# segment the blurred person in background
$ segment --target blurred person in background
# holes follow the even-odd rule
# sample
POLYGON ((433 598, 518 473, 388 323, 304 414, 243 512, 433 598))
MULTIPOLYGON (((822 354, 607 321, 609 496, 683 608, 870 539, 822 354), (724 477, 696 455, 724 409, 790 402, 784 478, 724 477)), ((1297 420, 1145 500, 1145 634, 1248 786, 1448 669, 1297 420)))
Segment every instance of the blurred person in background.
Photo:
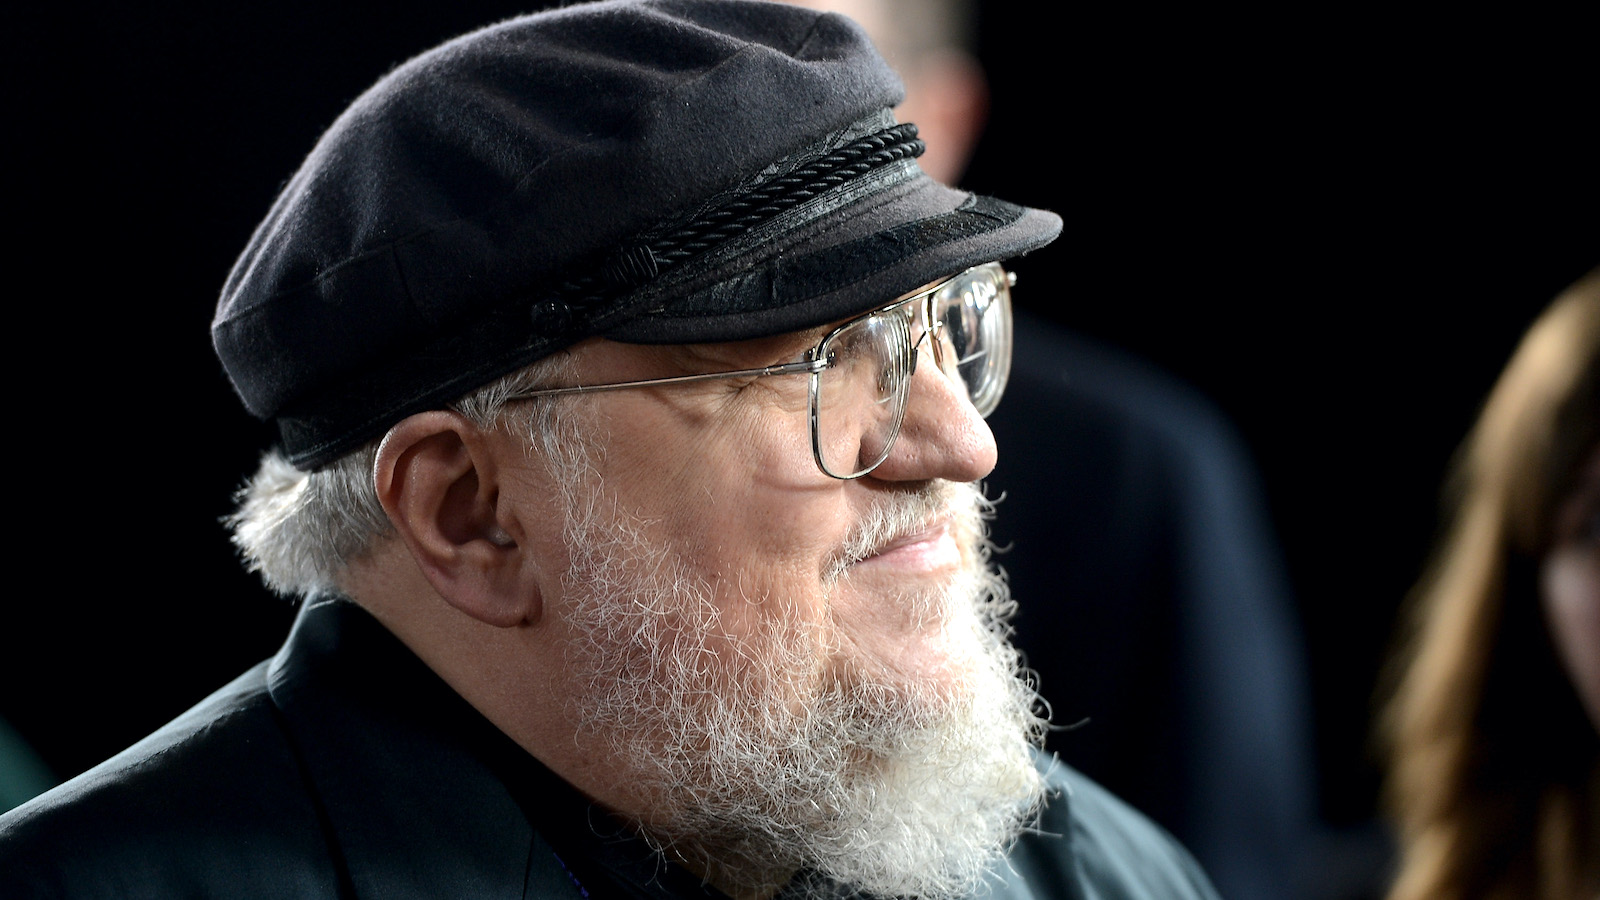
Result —
MULTIPOLYGON (((994 528, 1002 565, 1023 605, 1016 637, 1062 725, 1048 744, 1074 765, 1094 774, 1182 838, 1204 864, 1223 895, 1237 900, 1375 897, 1388 847, 1376 830, 1338 836, 1322 826, 1318 811, 1307 662, 1286 573, 1254 465, 1233 427, 1208 399, 1140 358, 1055 325, 1042 313, 1061 298, 1040 294, 1016 309, 1016 346, 1007 403, 989 421, 1006 449, 986 483, 990 497, 1004 497, 994 528)), ((989 108, 987 78, 973 48, 977 9, 965 0, 790 0, 801 5, 845 13, 861 23, 907 83, 899 119, 916 123, 929 149, 918 161, 935 179, 959 184, 983 134, 989 108)))
POLYGON ((1525 334, 1461 449, 1445 491, 1450 511, 1441 542, 1412 599, 1414 615, 1395 662, 1395 686, 1384 710, 1383 733, 1389 765, 1387 800, 1398 825, 1403 856, 1390 900, 1591 900, 1600 895, 1600 594, 1600 269, 1596 269, 1559 296, 1525 334))

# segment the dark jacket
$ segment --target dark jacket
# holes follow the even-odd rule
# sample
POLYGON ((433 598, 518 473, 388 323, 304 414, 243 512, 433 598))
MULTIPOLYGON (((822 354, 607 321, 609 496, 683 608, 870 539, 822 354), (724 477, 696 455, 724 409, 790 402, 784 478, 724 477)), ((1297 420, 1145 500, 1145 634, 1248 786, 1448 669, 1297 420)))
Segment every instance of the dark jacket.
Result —
MULTIPOLYGON (((283 649, 134 747, 0 818, 0 897, 11 898, 402 898, 691 897, 720 896, 609 825, 580 796, 483 719, 366 612, 344 599, 322 599, 303 609, 283 649)), ((1164 832, 1071 769, 1056 763, 1049 776, 1058 789, 1037 832, 1022 838, 992 895, 998 898, 1211 898, 1214 893, 1189 856, 1164 832)))

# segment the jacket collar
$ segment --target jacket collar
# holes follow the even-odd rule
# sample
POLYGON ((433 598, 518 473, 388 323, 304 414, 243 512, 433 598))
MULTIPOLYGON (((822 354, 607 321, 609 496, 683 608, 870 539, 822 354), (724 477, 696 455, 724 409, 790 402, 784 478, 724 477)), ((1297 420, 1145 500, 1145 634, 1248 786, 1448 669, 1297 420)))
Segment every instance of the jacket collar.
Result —
POLYGON ((268 688, 300 756, 313 794, 317 798, 356 897, 385 898, 460 896, 522 898, 534 839, 532 827, 492 769, 488 760, 516 748, 365 611, 345 598, 310 599, 299 615, 284 646, 268 668, 268 688))
POLYGON ((309 599, 268 670, 268 689, 299 756, 352 892, 358 898, 621 896, 653 900, 724 897, 655 852, 494 727, 364 609, 340 596, 309 599))

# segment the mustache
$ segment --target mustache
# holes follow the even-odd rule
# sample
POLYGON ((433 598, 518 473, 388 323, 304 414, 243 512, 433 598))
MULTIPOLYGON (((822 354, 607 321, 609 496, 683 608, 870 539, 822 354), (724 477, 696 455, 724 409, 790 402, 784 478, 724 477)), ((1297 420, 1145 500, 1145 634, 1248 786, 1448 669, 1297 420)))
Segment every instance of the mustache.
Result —
POLYGON ((894 542, 924 530, 942 521, 947 521, 958 539, 966 547, 985 537, 985 524, 993 515, 996 501, 989 500, 975 483, 932 481, 913 488, 884 493, 876 497, 871 507, 849 530, 839 549, 829 556, 824 573, 826 583, 832 584, 851 566, 880 552, 894 542))

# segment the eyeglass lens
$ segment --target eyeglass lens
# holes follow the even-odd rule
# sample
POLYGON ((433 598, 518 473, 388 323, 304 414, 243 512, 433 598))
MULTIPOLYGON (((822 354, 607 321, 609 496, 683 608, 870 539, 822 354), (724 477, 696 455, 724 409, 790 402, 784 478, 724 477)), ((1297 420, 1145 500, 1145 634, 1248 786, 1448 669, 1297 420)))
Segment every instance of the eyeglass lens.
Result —
POLYGON ((942 351, 939 355, 947 375, 958 375, 967 389, 969 398, 980 415, 987 416, 996 408, 1009 376, 1012 339, 1009 309, 1002 311, 998 306, 1009 302, 1009 288, 1004 270, 989 264, 947 283, 933 296, 933 310, 940 323, 937 330, 942 351))
POLYGON ((885 457, 903 418, 914 357, 908 352, 911 320, 903 314, 877 314, 852 324, 835 335, 824 349, 829 365, 815 378, 816 451, 824 470, 833 477, 850 478, 874 466, 885 457))
POLYGON ((934 328, 928 349, 947 376, 963 386, 980 415, 987 415, 996 407, 1008 376, 1011 351, 1011 329, 1007 275, 997 264, 975 267, 940 286, 929 299, 890 308, 850 323, 827 339, 819 350, 829 364, 813 380, 814 451, 825 472, 836 478, 854 478, 874 468, 886 458, 900 429, 909 396, 909 385, 928 324, 923 311, 930 305, 934 328))

